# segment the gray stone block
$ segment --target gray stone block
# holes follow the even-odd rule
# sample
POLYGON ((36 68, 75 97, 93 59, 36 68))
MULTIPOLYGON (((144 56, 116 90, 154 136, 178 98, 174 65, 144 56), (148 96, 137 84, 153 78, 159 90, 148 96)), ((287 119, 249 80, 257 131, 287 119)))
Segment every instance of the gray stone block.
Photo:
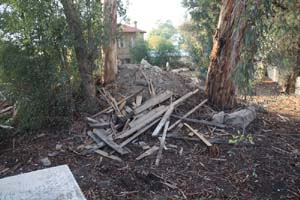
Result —
POLYGON ((59 166, 32 172, 14 176, 0 179, 0 200, 86 200, 74 177, 72 173, 67 165, 59 166))

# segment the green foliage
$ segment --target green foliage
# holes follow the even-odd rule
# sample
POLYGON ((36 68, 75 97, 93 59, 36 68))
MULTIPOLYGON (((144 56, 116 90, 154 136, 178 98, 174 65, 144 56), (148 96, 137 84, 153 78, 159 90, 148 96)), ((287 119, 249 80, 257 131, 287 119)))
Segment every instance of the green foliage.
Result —
POLYGON ((71 105, 64 92, 66 91, 68 84, 64 74, 58 68, 58 61, 53 59, 47 52, 41 52, 37 54, 33 49, 28 48, 24 49, 10 43, 6 42, 1 44, 0 55, 0 75, 1 85, 5 95, 11 102, 17 102, 18 113, 17 111, 16 121, 21 129, 29 130, 49 127, 54 124, 57 125, 62 125, 70 115, 71 105))
MULTIPOLYGON (((17 107, 17 115, 14 123, 17 123, 18 127, 24 130, 35 130, 41 128, 46 128, 52 126, 68 125, 74 109, 74 104, 72 98, 74 91, 79 91, 78 87, 80 83, 76 59, 72 47, 74 42, 72 36, 67 26, 66 19, 63 13, 62 7, 59 1, 49 1, 51 0, 40 1, 26 0, 28 1, 6 0, 1 2, 0 19, 0 76, 1 90, 12 103, 16 103, 17 107)), ((97 16, 99 14, 95 11, 87 11, 81 13, 82 19, 88 21, 91 15, 97 16)), ((99 34, 97 22, 93 22, 93 29, 97 30, 92 34, 99 34)), ((85 6, 82 4, 78 5, 78 7, 85 6)), ((94 46, 91 45, 91 51, 94 46)))
POLYGON ((190 16, 191 16, 191 20, 187 20, 185 23, 180 26, 180 34, 182 35, 183 41, 182 48, 186 50, 189 54, 191 56, 191 60, 194 65, 202 70, 207 69, 209 65, 209 56, 212 48, 213 42, 213 36, 219 15, 221 2, 217 0, 183 0, 182 4, 187 10, 190 16))
POLYGON ((254 137, 250 134, 247 135, 240 133, 239 130, 237 135, 232 135, 232 138, 228 140, 229 145, 230 144, 234 144, 233 145, 242 143, 246 142, 247 143, 249 142, 251 144, 255 144, 253 138, 254 137))
POLYGON ((162 22, 159 21, 156 28, 150 31, 149 36, 149 37, 154 36, 158 36, 167 40, 171 40, 173 36, 177 33, 177 29, 175 28, 170 20, 166 20, 168 21, 162 22))
POLYGON ((149 34, 148 42, 151 49, 150 58, 151 63, 158 66, 163 67, 165 67, 167 62, 171 65, 173 64, 171 63, 176 63, 180 55, 178 43, 179 43, 179 38, 175 36, 177 36, 177 30, 169 20, 165 22, 159 22, 156 28, 153 29, 149 34))
POLYGON ((167 61, 168 62, 171 64, 177 60, 178 60, 179 54, 178 50, 176 48, 172 43, 172 42, 166 39, 161 39, 158 44, 156 48, 153 51, 153 55, 151 60, 153 64, 162 67, 166 66, 167 61))
POLYGON ((242 52, 240 59, 236 67, 235 76, 235 81, 238 87, 244 95, 251 94, 254 80, 255 69, 254 68, 255 61, 254 60, 258 52, 262 47, 264 41, 269 28, 267 24, 268 18, 272 13, 272 0, 267 0, 260 2, 262 3, 249 1, 246 7, 246 10, 240 20, 236 22, 235 27, 238 31, 241 23, 246 23, 247 25, 243 39, 242 52))
POLYGON ((282 71, 290 71, 290 73, 293 71, 300 73, 300 60, 299 56, 300 38, 299 34, 300 30, 300 2, 296 0, 291 0, 289 1, 283 1, 273 6, 274 12, 273 16, 268 21, 268 25, 270 26, 270 30, 267 35, 263 43, 263 51, 260 52, 260 57, 266 62, 272 65, 276 66, 282 71))
POLYGON ((150 50, 149 45, 147 41, 145 41, 143 37, 138 37, 135 42, 134 46, 131 48, 130 49, 130 53, 134 63, 140 63, 142 59, 150 60, 150 50))

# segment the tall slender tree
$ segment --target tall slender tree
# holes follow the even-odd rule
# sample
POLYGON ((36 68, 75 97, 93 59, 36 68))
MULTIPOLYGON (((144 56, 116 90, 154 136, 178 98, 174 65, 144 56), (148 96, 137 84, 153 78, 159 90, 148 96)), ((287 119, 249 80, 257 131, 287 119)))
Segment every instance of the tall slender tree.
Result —
MULTIPOLYGON (((84 95, 89 102, 95 98, 96 93, 95 89, 95 85, 93 77, 93 63, 97 57, 98 50, 94 51, 89 51, 88 44, 84 35, 84 31, 81 19, 80 18, 79 13, 74 4, 72 0, 61 0, 64 9, 64 13, 66 17, 69 28, 74 38, 74 46, 76 57, 78 63, 79 71, 82 81, 82 86, 84 95)), ((86 4, 89 6, 91 4, 86 4)))
POLYGON ((103 47, 104 61, 104 69, 103 78, 104 84, 110 83, 114 81, 116 78, 117 73, 118 69, 117 68, 117 39, 116 41, 117 32, 116 34, 117 28, 117 11, 118 9, 117 0, 104 0, 104 23, 106 40, 103 47))

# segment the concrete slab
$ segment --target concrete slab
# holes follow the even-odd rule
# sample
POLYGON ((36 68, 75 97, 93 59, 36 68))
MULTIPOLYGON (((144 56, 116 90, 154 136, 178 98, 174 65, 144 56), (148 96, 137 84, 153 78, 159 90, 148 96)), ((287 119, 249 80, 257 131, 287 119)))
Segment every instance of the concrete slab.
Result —
POLYGON ((54 167, 23 174, 5 178, 0 179, 0 200, 86 200, 75 179, 72 173, 67 165, 61 165, 63 166, 54 167))

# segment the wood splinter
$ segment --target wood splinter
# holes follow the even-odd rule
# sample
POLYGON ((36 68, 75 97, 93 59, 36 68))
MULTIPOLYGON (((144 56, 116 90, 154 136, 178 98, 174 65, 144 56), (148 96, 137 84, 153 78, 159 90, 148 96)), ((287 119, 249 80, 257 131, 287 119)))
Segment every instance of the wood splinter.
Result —
POLYGON ((194 129, 189 125, 185 123, 183 124, 190 130, 201 140, 209 147, 210 147, 214 146, 203 136, 204 135, 200 133, 194 129))

